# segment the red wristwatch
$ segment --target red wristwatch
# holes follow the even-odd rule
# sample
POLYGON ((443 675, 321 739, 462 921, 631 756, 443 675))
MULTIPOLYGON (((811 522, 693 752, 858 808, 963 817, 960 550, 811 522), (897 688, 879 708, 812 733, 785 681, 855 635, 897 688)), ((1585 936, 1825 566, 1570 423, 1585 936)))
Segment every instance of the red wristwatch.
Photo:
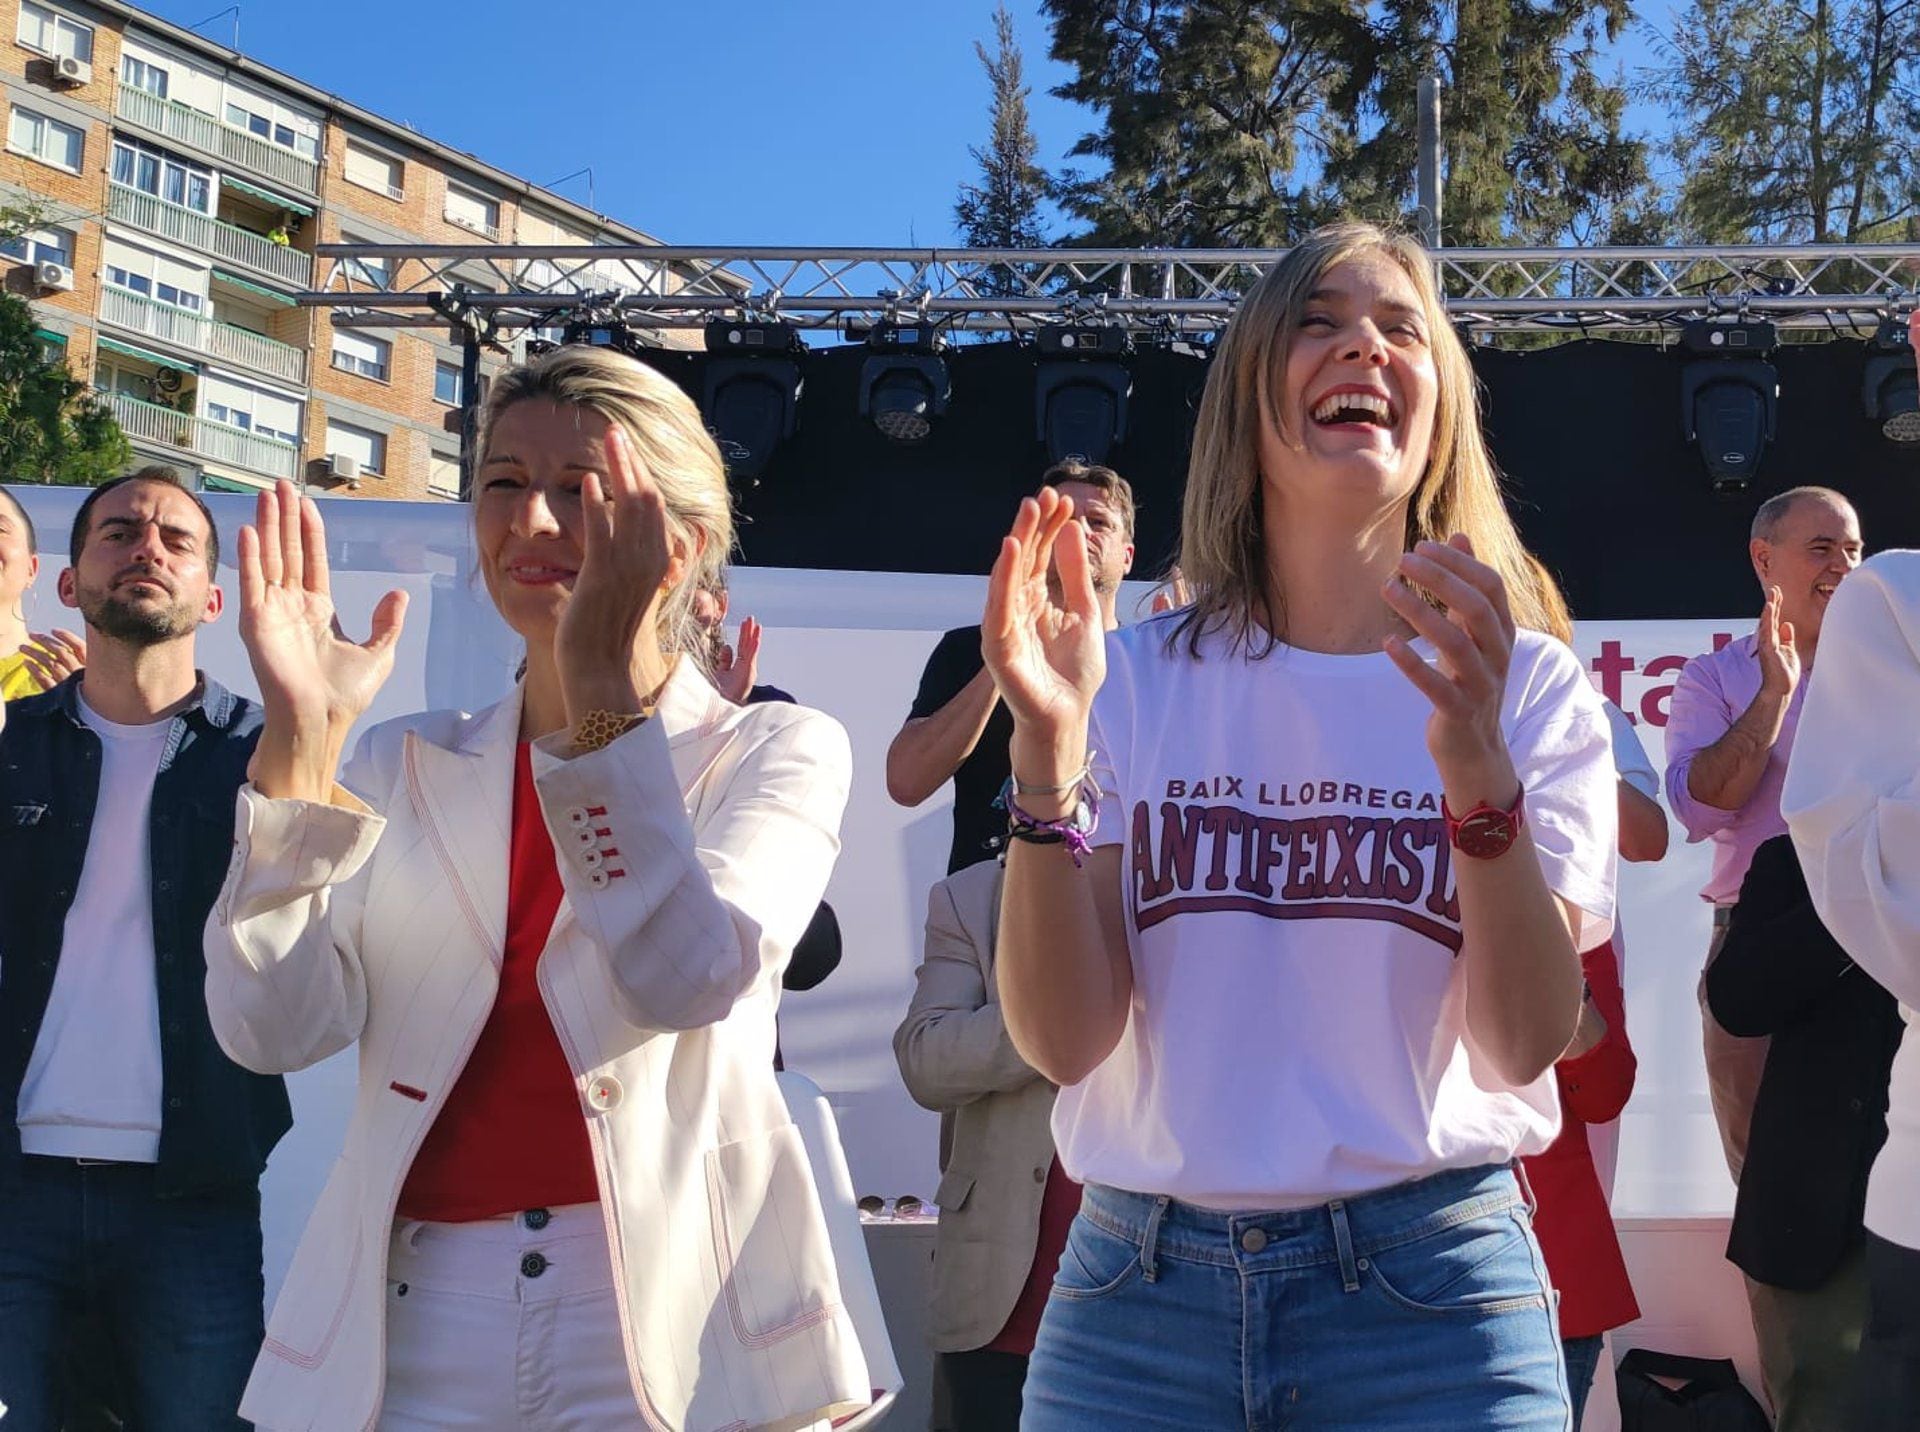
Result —
POLYGON ((1448 808, 1443 795, 1441 810, 1451 844, 1467 856, 1479 859, 1492 859, 1504 854, 1513 844, 1524 824, 1524 787, 1511 807, 1505 811, 1483 802, 1458 817, 1448 808))

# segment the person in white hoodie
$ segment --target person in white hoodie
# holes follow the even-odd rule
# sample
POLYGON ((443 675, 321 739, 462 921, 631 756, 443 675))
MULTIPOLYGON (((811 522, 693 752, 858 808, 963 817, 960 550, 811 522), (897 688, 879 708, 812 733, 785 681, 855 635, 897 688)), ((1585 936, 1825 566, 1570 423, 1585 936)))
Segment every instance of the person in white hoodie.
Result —
POLYGON ((1864 1432, 1920 1427, 1920 1164, 1920 1040, 1910 1036, 1920 1004, 1920 742, 1911 712, 1920 706, 1920 551, 1889 551, 1868 560, 1835 596, 1825 620, 1819 673, 1810 686, 1780 802, 1820 918, 1856 964, 1898 998, 1909 1030, 1891 1068, 1887 1140, 1870 1174, 1866 1209, 1869 1310, 1858 1366, 1851 1426, 1864 1432))

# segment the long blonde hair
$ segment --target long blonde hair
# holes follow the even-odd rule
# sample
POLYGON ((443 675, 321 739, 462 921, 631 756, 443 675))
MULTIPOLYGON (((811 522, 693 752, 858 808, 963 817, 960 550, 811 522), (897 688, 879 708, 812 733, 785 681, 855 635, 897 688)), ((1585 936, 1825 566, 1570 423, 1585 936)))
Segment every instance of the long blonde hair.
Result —
POLYGON ((1198 416, 1184 500, 1178 567, 1193 590, 1193 604, 1172 629, 1170 641, 1184 636, 1193 655, 1206 634, 1223 630, 1233 646, 1261 656, 1284 637, 1285 593, 1271 589, 1266 565, 1260 450, 1262 425, 1271 421, 1287 441, 1294 437, 1279 402, 1291 346, 1310 297, 1329 268, 1362 255, 1381 254, 1402 269, 1417 294, 1437 374, 1437 403, 1428 463, 1407 505, 1404 547, 1464 532, 1478 557, 1502 576, 1517 625, 1551 631, 1555 614, 1566 611, 1551 578, 1530 559, 1504 503, 1498 476, 1480 430, 1477 380, 1445 311, 1426 254, 1413 239, 1364 223, 1343 223, 1321 228, 1301 241, 1246 294, 1216 350, 1198 416))
POLYGON ((715 580, 727 561, 734 542, 734 518, 721 455, 694 402, 666 376, 614 350, 568 344, 503 374, 493 382, 481 417, 477 449, 484 457, 493 426, 507 409, 523 401, 542 399, 591 411, 624 430, 662 495, 669 533, 687 544, 687 569, 661 606, 657 635, 663 651, 702 654, 705 638, 691 616, 694 595, 701 585, 715 580))

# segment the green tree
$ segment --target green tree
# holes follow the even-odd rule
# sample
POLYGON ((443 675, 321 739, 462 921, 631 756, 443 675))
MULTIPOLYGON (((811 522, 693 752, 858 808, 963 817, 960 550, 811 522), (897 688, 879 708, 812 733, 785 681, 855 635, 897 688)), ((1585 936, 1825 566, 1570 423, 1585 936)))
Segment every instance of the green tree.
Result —
POLYGON ((1054 92, 1094 109, 1100 126, 1077 142, 1071 154, 1099 161, 1098 172, 1068 171, 1060 191, 1064 209, 1089 226, 1081 241, 1098 246, 1201 247, 1284 245, 1331 213, 1334 205, 1320 174, 1348 142, 1329 105, 1345 74, 1338 38, 1355 24, 1361 0, 1044 0, 1053 28, 1052 58, 1072 66, 1075 75, 1054 92))
POLYGON ((1036 161, 1038 146, 1029 122, 1023 56, 1016 39, 1013 20, 1003 3, 994 14, 996 49, 992 54, 978 41, 974 47, 990 83, 992 92, 990 137, 986 146, 968 148, 979 169, 979 182, 961 184, 955 207, 956 221, 965 246, 976 248, 1039 248, 1046 243, 1041 208, 1048 195, 1048 177, 1036 161))
POLYGON ((1389 222, 1412 217, 1417 156, 1416 109, 1419 77, 1430 68, 1443 80, 1445 239, 1453 245, 1611 238, 1617 214, 1630 211, 1644 223, 1647 185, 1645 144, 1621 132, 1627 95, 1599 74, 1601 46, 1631 20, 1631 0, 1102 0, 1045 0, 1054 24, 1053 55, 1077 71, 1057 93, 1095 108, 1103 122, 1073 152, 1106 161, 1105 173, 1075 178, 1066 200, 1097 243, 1278 246, 1329 218, 1349 213, 1389 222))
MULTIPOLYGON (((113 416, 65 366, 47 355, 30 303, 14 294, 0 292, 0 481, 92 486, 120 473, 131 464, 131 448, 113 416)), ((45 225, 48 215, 43 203, 32 199, 0 207, 0 240, 10 239, 45 225)))
POLYGON ((1601 75, 1602 43, 1614 41, 1632 20, 1632 0, 1394 0, 1376 10, 1346 37, 1353 70, 1340 101, 1355 138, 1349 154, 1332 166, 1328 176, 1351 206, 1372 216, 1412 215, 1417 158, 1417 92, 1422 73, 1433 72, 1442 83, 1443 240, 1452 247, 1620 241, 1645 235, 1651 195, 1646 141, 1622 132, 1628 92, 1601 75))
POLYGON ((1669 148, 1680 174, 1676 222, 1685 237, 1706 242, 1870 242, 1905 238, 1920 203, 1920 7, 1913 0, 1692 0, 1658 44, 1663 62, 1650 72, 1644 88, 1665 102, 1675 122, 1669 148))

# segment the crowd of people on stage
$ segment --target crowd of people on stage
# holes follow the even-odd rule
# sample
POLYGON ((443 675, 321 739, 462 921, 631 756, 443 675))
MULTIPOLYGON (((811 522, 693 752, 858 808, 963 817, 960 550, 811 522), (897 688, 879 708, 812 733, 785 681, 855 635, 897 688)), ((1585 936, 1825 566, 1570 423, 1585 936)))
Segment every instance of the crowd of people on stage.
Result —
MULTIPOLYGON (((1744 1274, 1767 1400, 1782 1432, 1920 1427, 1920 1056, 1901 1041, 1920 999, 1920 552, 1865 553, 1858 515, 1838 489, 1798 486, 1758 505, 1749 548, 1764 607, 1754 633, 1688 662, 1671 695, 1663 788, 1630 720, 1587 679, 1556 580, 1520 541, 1482 434, 1470 365, 1416 244, 1356 223, 1313 234, 1253 286, 1219 342, 1197 420, 1175 568, 1140 621, 1117 610, 1135 555, 1133 490, 1114 469, 1071 459, 1037 475, 995 559, 981 621, 940 638, 884 764, 887 793, 911 807, 953 783, 953 841, 894 1048, 907 1091, 943 1117, 929 1337, 939 1362, 938 1428, 1577 1429, 1609 1332, 1640 1316, 1588 1127, 1614 1121, 1633 1093, 1616 866, 1668 854, 1668 812, 1713 854, 1700 1003, 1713 1112, 1737 1195, 1727 1256, 1744 1274)), ((147 467, 90 491, 74 519, 57 591, 81 630, 28 631, 22 597, 44 565, 27 511, 0 495, 0 1101, 0 1399, 6 1432, 405 1429, 823 1428, 859 1419, 879 1395, 839 1281, 822 1195, 776 1076, 781 994, 819 983, 840 959, 840 926, 825 899, 855 759, 839 724, 758 678, 759 623, 729 620, 733 509, 722 459, 693 402, 663 375, 611 350, 566 345, 493 383, 478 428, 472 514, 478 572, 526 659, 497 706, 358 725, 390 675, 408 615, 397 591, 350 633, 335 613, 321 510, 283 483, 230 535, 172 469, 147 467), (353 1046, 359 1073, 346 1135, 269 1315, 263 1316, 259 1176, 295 1116, 283 1077, 353 1046), (226 691, 195 662, 199 628, 236 620, 258 695, 226 691)))

